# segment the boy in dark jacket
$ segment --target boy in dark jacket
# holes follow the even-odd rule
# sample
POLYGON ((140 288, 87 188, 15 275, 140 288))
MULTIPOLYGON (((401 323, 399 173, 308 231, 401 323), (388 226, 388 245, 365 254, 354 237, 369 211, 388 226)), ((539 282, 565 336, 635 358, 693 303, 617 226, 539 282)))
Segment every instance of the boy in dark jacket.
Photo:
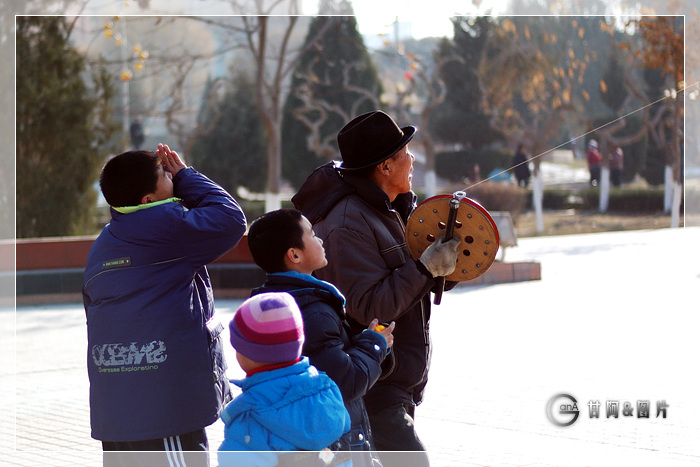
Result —
MULTIPOLYGON (((255 261, 268 275, 266 283, 253 291, 253 295, 268 292, 287 292, 294 297, 302 312, 306 337, 302 352, 309 357, 310 363, 328 375, 338 385, 351 418, 351 431, 339 440, 338 450, 375 451, 366 411, 362 397, 377 380, 381 374, 381 364, 393 342, 394 322, 379 332, 375 332, 379 320, 373 320, 365 331, 355 336, 351 331, 344 312, 345 297, 331 284, 317 279, 311 275, 316 270, 325 266, 327 262, 321 240, 315 236, 310 223, 299 211, 292 209, 283 209, 265 214, 252 223, 248 235, 248 245, 255 261)), ((359 458, 353 458, 354 465, 362 465, 359 458)), ((380 461, 372 454, 374 460, 375 465, 380 461)))
POLYGON ((92 437, 101 441, 105 452, 105 465, 165 465, 183 461, 183 454, 170 452, 145 459, 120 451, 199 451, 200 465, 208 465, 208 444, 205 427, 216 421, 221 410, 231 397, 220 335, 224 328, 215 318, 211 283, 205 266, 235 246, 245 233, 246 223, 242 209, 223 188, 184 164, 178 154, 165 145, 159 145, 157 152, 131 151, 116 156, 107 162, 100 175, 100 185, 105 198, 110 205, 111 219, 91 248, 85 269, 83 297, 86 312, 88 345, 87 360, 90 383, 90 406, 92 437))

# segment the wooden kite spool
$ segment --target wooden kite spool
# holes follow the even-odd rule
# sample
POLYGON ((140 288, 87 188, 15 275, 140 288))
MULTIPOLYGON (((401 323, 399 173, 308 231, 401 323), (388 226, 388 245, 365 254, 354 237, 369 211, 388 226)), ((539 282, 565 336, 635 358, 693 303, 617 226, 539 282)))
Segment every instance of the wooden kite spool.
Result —
POLYGON ((452 195, 440 195, 429 198, 423 202, 416 208, 407 221, 406 230, 407 244, 413 259, 418 259, 429 245, 445 234, 450 209, 449 204, 451 199, 458 198, 460 202, 456 217, 453 236, 461 239, 460 252, 455 271, 444 279, 451 281, 466 281, 479 277, 487 271, 495 260, 499 245, 499 237, 497 228, 495 223, 485 208, 475 201, 469 198, 462 192, 457 192, 452 195))

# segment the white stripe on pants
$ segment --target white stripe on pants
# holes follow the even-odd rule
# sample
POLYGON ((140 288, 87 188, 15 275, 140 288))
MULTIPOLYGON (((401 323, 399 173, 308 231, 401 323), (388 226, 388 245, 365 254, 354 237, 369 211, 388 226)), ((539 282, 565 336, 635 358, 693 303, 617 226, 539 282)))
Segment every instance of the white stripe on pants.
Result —
POLYGON ((180 436, 171 437, 167 438, 163 438, 164 446, 170 467, 186 467, 185 460, 180 439, 180 436))

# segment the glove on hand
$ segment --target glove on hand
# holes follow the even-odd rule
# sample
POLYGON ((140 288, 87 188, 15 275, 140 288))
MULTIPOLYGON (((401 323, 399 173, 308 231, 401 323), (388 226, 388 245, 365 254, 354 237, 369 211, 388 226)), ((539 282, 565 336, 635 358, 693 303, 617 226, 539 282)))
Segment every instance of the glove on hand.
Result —
POLYGON ((444 237, 440 237, 426 249, 419 259, 433 277, 446 276, 452 273, 455 269, 461 241, 459 238, 455 237, 445 242, 444 237))

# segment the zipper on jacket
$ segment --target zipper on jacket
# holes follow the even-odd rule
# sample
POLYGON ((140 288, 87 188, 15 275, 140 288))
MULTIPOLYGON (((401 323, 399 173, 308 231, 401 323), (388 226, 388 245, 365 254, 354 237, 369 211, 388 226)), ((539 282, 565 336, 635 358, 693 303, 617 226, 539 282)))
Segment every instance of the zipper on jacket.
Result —
MULTIPOLYGON (((420 304, 422 323, 423 327, 424 345, 426 349, 430 346, 429 338, 428 324, 426 319, 425 306, 422 298, 418 303, 420 304)), ((400 214, 393 208, 388 200, 384 200, 389 211, 393 213, 396 217, 405 235, 406 227, 402 219, 400 214)), ((402 245, 406 245, 405 241, 402 245)), ((428 290, 428 297, 430 293, 428 290)), ((401 244, 396 246, 402 246, 401 244)))
POLYGON ((110 272, 115 271, 121 271, 130 269, 139 268, 170 263, 170 262, 174 262, 179 261, 186 258, 186 256, 181 257, 168 260, 157 262, 147 264, 138 266, 132 266, 117 268, 103 270, 97 273, 85 282, 84 287, 91 283, 90 282, 101 274, 110 272))
POLYGON ((396 217, 398 219, 399 223, 401 226, 404 233, 405 235, 406 227, 402 219, 400 214, 393 208, 388 200, 385 200, 386 206, 389 212, 393 213, 396 217))

